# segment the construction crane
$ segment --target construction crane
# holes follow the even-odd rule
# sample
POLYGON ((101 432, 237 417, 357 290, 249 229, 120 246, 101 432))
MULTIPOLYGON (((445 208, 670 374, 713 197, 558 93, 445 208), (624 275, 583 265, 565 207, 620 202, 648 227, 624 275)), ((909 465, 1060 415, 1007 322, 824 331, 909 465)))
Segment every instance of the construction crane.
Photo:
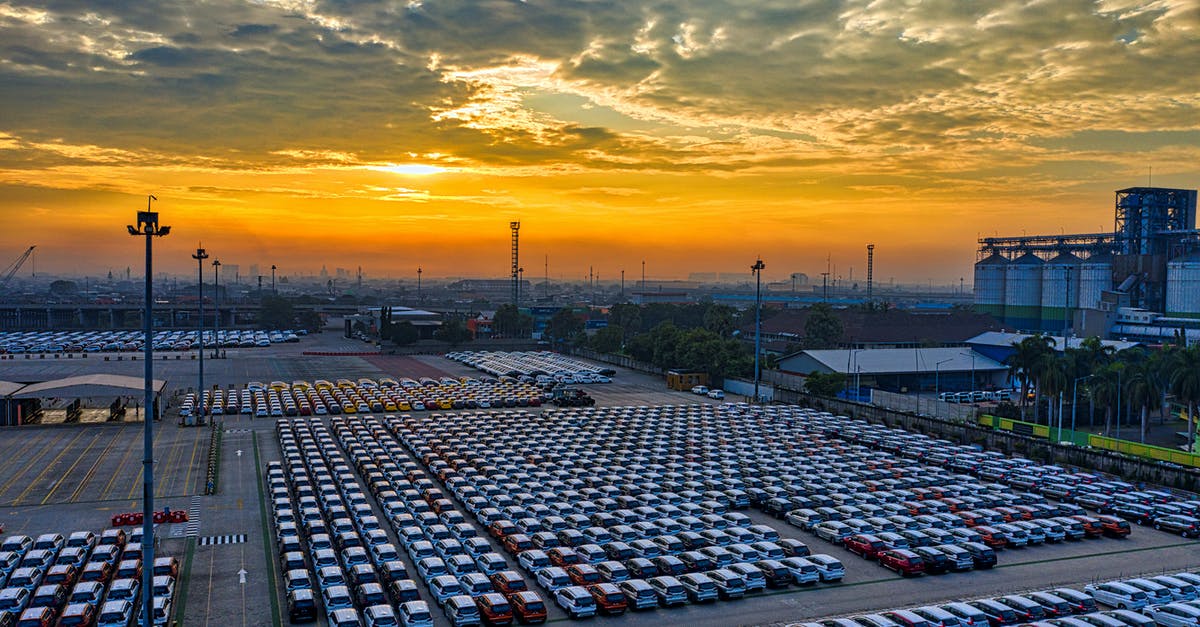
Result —
POLYGON ((20 257, 6 268, 2 276, 0 276, 0 287, 6 286, 8 283, 31 255, 37 246, 29 246, 20 257))

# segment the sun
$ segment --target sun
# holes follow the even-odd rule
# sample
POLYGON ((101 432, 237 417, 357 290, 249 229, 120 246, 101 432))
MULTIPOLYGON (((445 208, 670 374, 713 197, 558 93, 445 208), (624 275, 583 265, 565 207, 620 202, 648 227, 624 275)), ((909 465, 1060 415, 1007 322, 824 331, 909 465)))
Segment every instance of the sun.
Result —
POLYGON ((391 164, 379 166, 372 166, 370 169, 398 174, 423 176, 428 175, 438 174, 446 171, 445 168, 424 164, 411 164, 391 164))

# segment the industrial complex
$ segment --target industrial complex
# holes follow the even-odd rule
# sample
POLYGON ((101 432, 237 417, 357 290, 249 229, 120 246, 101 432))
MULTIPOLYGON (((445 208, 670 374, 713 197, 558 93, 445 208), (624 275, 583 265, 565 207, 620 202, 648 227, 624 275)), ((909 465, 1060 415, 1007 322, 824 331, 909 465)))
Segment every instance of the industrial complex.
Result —
POLYGON ((1197 190, 1137 187, 1115 191, 1114 232, 1100 233, 980 238, 974 277, 975 309, 990 314, 1011 330, 1047 332, 1064 335, 1109 337, 1159 342, 1184 334, 1189 341, 1200 341, 1200 232, 1196 228, 1197 190))

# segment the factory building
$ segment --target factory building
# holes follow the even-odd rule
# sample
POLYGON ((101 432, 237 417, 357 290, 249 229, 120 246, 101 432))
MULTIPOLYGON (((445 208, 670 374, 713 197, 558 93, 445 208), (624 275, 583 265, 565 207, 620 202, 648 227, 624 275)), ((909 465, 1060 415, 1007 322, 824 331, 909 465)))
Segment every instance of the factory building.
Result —
POLYGON ((978 312, 990 314, 1012 330, 1071 335, 1108 336, 1117 331, 1121 312, 1133 309, 1158 313, 1169 319, 1200 319, 1200 232, 1196 228, 1197 190, 1139 187, 1115 191, 1114 232, 1102 233, 980 238, 974 273, 975 305, 978 312))

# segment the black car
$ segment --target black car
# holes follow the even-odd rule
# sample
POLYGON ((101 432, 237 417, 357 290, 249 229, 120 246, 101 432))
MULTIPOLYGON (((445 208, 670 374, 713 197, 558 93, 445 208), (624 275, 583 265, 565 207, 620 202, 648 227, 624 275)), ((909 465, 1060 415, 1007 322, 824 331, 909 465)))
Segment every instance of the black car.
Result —
POLYGON ((307 588, 288 591, 287 598, 287 605, 290 624, 317 622, 319 613, 318 606, 313 591, 307 588))
POLYGON ((947 573, 951 569, 952 565, 947 555, 938 549, 931 547, 916 547, 911 550, 923 559, 925 566, 925 573, 933 575, 947 573))
POLYGON ((1180 515, 1166 515, 1155 519, 1153 523, 1154 528, 1174 533, 1178 533, 1184 537, 1193 538, 1200 537, 1200 520, 1191 517, 1180 515))
POLYGON ((1154 519, 1154 512, 1150 507, 1143 505, 1124 503, 1118 503, 1112 507, 1112 513, 1119 517, 1139 525, 1152 524, 1154 519))
POLYGON ((761 560, 752 564, 762 572, 767 586, 771 588, 783 588, 788 586, 794 579, 789 569, 777 560, 761 560))
POLYGON ((997 562, 997 557, 994 549, 984 544, 976 542, 965 542, 958 545, 971 553, 974 560, 975 569, 985 569, 994 567, 997 562))
POLYGON ((1096 492, 1098 493, 1087 493, 1079 494, 1075 499, 1075 503, 1081 506, 1101 514, 1106 514, 1112 511, 1113 502, 1111 496, 1096 492))

